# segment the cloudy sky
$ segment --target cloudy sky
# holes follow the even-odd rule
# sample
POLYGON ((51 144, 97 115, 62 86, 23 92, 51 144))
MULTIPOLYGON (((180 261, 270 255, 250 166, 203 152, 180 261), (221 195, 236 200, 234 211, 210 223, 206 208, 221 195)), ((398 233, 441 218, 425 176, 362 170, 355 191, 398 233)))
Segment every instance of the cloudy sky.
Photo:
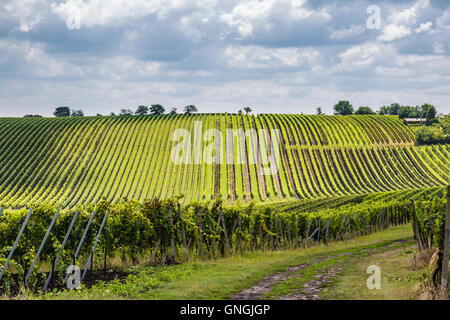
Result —
POLYGON ((339 100, 349 100, 356 106, 367 105, 377 108, 381 105, 396 102, 407 105, 415 105, 427 102, 436 105, 441 112, 450 113, 450 0, 345 1, 339 0, 96 0, 0 0, 0 116, 21 116, 30 112, 50 116, 56 106, 65 105, 84 110, 87 115, 118 113, 120 109, 158 103, 181 110, 185 105, 195 104, 201 112, 235 112, 244 106, 251 106, 255 112, 313 113, 318 105, 327 113, 332 113, 332 105, 339 100), (380 8, 380 21, 375 11, 368 10, 371 5, 380 8))

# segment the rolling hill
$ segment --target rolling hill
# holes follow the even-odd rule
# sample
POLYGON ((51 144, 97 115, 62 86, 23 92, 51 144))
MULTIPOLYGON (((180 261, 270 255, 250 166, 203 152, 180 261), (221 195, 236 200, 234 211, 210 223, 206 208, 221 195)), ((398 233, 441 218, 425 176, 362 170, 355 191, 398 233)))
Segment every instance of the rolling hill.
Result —
POLYGON ((258 115, 216 114, 179 115, 172 116, 86 117, 60 118, 0 118, 0 205, 16 208, 46 202, 68 208, 81 204, 94 203, 105 197, 111 201, 124 197, 139 200, 154 197, 168 198, 183 194, 183 201, 209 200, 220 194, 226 202, 247 201, 275 202, 336 197, 387 191, 443 186, 450 180, 450 145, 414 147, 414 135, 400 120, 390 116, 320 116, 265 114, 258 115), (268 146, 274 146, 272 155, 263 150, 268 146), (172 160, 181 153, 181 163, 172 160))

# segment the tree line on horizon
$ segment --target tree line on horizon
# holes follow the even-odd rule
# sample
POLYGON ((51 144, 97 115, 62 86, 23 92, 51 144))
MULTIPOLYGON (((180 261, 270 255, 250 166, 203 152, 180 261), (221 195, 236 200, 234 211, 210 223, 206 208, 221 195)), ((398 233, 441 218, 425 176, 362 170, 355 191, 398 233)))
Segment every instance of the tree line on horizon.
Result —
MULTIPOLYGON (((342 116, 351 115, 397 115, 400 119, 415 118, 425 119, 426 125, 429 126, 436 122, 437 111, 436 107, 430 104, 426 103, 420 106, 403 106, 398 103, 393 103, 388 106, 383 106, 376 112, 371 108, 367 106, 361 106, 355 111, 352 104, 348 101, 340 101, 334 105, 333 109, 335 115, 344 115, 342 116)), ((320 106, 317 110, 317 114, 323 114, 320 106)))
MULTIPOLYGON (((426 119, 426 124, 431 125, 436 122, 437 111, 436 107, 430 104, 426 103, 420 106, 404 106, 394 102, 390 105, 380 107, 378 111, 374 111, 370 106, 360 106, 356 111, 350 101, 342 100, 333 106, 334 115, 340 115, 344 116, 349 115, 397 115, 400 119, 413 118, 417 118, 426 119)), ((121 109, 117 116, 150 115, 162 115, 166 113, 166 108, 159 104, 154 104, 149 107, 145 105, 139 105, 135 111, 128 108, 121 109)), ((80 117, 84 116, 83 110, 72 109, 67 106, 56 107, 53 113, 54 117, 80 117)), ((189 105, 183 108, 183 114, 193 114, 199 112, 195 105, 189 105)), ((250 114, 253 110, 249 107, 238 110, 238 114, 250 114)), ((171 108, 167 114, 172 115, 177 114, 177 108, 171 108)), ((316 115, 325 115, 320 106, 316 110, 316 115)), ((43 117, 40 115, 28 114, 23 117, 43 117)), ((115 112, 111 112, 108 116, 116 116, 115 112)), ((97 112, 96 116, 104 116, 97 112)))

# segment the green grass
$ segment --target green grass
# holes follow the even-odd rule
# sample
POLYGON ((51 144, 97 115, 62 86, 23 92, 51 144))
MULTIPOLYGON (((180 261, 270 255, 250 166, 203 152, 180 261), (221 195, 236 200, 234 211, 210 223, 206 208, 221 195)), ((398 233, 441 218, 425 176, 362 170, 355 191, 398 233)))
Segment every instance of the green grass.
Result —
POLYGON ((302 249, 263 253, 259 252, 247 253, 243 256, 238 255, 208 262, 191 262, 179 265, 160 267, 135 267, 133 273, 123 282, 116 281, 105 284, 100 283, 89 289, 83 288, 77 291, 66 291, 55 293, 49 293, 43 296, 26 295, 21 298, 68 299, 226 299, 238 292, 251 286, 263 278, 276 272, 284 270, 289 267, 299 265, 318 258, 342 252, 350 251, 367 246, 380 244, 399 239, 412 238, 412 233, 410 225, 405 225, 387 230, 364 237, 359 237, 352 240, 327 247, 323 246, 306 249, 302 249))
MULTIPOLYGON (((266 297, 269 299, 276 299, 281 296, 299 292, 302 292, 303 286, 315 277, 319 273, 321 269, 326 268, 345 266, 344 271, 347 267, 347 263, 348 263, 372 254, 371 252, 363 251, 359 251, 365 249, 377 249, 381 251, 388 251, 397 248, 403 248, 406 246, 411 245, 412 240, 403 244, 390 246, 388 249, 383 247, 392 243, 391 241, 385 241, 340 251, 335 254, 344 253, 352 253, 349 255, 337 256, 318 263, 316 263, 311 266, 296 272, 294 276, 284 281, 279 282, 272 288, 271 292, 266 293, 266 297)), ((353 296, 352 286, 346 286, 350 296, 353 296)), ((358 279, 361 283, 365 284, 366 278, 358 279)), ((330 286, 335 283, 336 279, 331 279, 330 286)))
POLYGON ((416 268, 412 266, 412 262, 415 251, 411 246, 379 253, 363 258, 356 263, 352 264, 345 268, 341 276, 333 284, 320 298, 335 300, 351 300, 355 299, 364 300, 410 300, 415 298, 418 288, 423 282, 426 271, 426 267, 416 268), (366 268, 371 265, 376 265, 380 267, 381 271, 381 288, 378 290, 368 290, 366 284, 367 277, 366 268))

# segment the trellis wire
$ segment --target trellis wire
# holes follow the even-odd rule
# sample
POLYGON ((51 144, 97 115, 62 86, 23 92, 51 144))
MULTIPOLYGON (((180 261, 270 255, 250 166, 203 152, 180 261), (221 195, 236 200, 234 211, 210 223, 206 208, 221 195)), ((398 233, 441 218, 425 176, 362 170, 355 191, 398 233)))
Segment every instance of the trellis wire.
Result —
POLYGON ((43 290, 44 291, 46 290, 53 275, 53 269, 56 269, 56 267, 59 261, 59 256, 62 251, 63 251, 72 229, 77 218, 79 213, 78 209, 75 213, 67 232, 66 233, 64 240, 59 250, 53 263, 53 267, 51 271, 49 273, 46 280, 43 290))
POLYGON ((33 270, 36 263, 44 246, 56 220, 59 214, 59 209, 58 209, 55 214, 51 222, 41 243, 37 253, 34 258, 33 262, 26 276, 25 280, 25 284, 26 286, 28 282, 33 270))
POLYGON ((108 216, 108 212, 106 212, 96 237, 92 250, 90 254, 85 268, 82 276, 82 280, 84 279, 90 264, 94 253, 101 233, 106 222, 108 216))
POLYGON ((0 276, 0 280, 1 280, 8 265, 12 257, 20 239, 25 228, 27 224, 33 210, 31 209, 30 209, 19 232, 19 233, 9 254, 6 262, 1 271, 0 276))

